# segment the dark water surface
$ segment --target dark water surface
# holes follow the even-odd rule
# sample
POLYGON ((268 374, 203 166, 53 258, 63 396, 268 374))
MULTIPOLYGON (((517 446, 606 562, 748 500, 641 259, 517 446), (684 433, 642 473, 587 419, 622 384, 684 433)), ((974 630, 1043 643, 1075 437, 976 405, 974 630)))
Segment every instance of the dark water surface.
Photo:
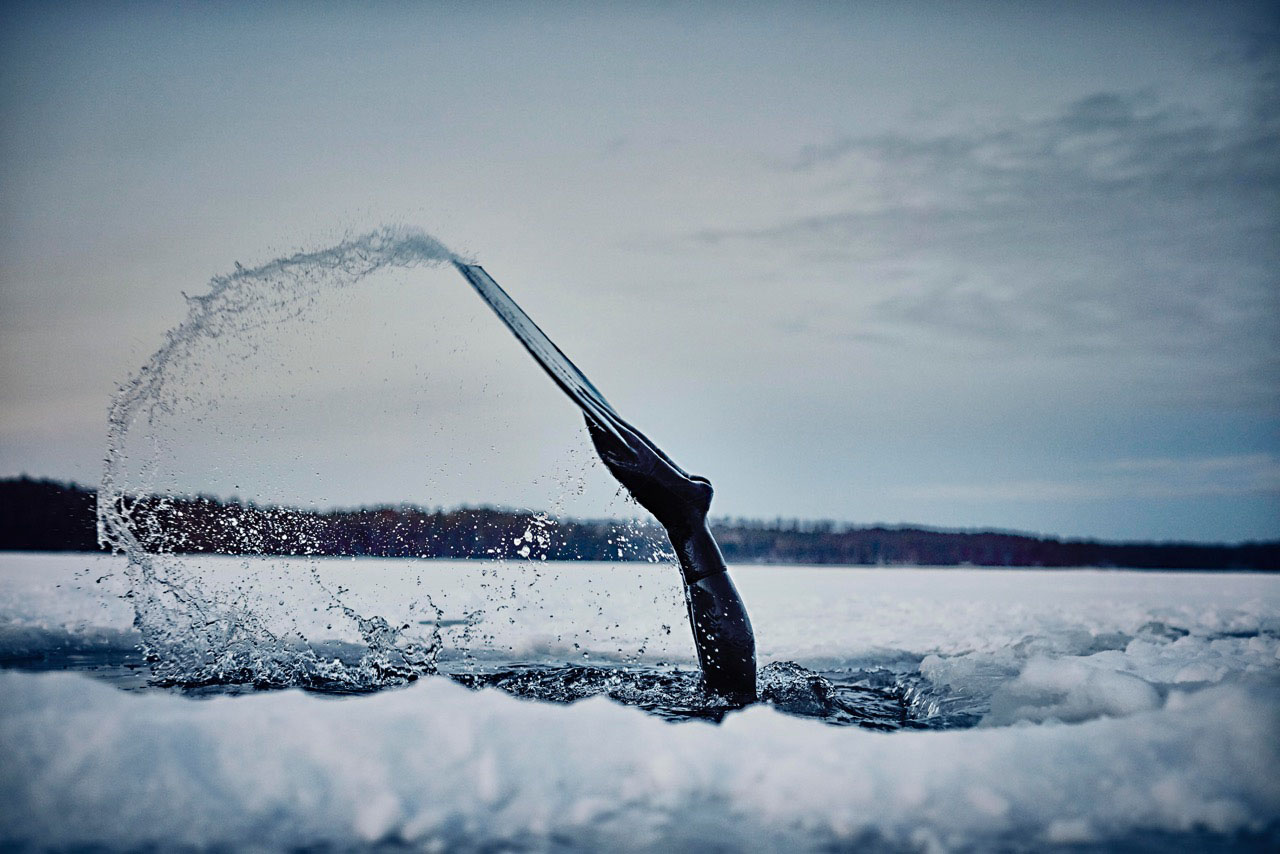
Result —
MULTIPOLYGON (((718 721, 738 707, 703 689, 698 671, 676 667, 623 664, 576 665, 559 662, 478 662, 473 659, 441 660, 439 673, 472 689, 492 688, 530 700, 563 704, 602 695, 669 721, 703 720, 718 721)), ((944 729, 971 726, 982 716, 979 709, 950 709, 940 714, 936 696, 925 698, 918 692, 919 674, 899 674, 884 669, 816 672, 790 662, 767 664, 759 670, 759 701, 788 714, 815 719, 834 726, 855 726, 886 732, 904 729, 944 729)), ((164 690, 194 697, 247 694, 283 688, 236 681, 188 683, 155 680, 143 652, 130 646, 86 649, 58 648, 0 659, 0 667, 32 672, 53 671, 79 672, 129 691, 164 690)), ((297 687, 322 695, 338 697, 374 693, 352 690, 346 685, 317 683, 297 687)), ((327 651, 349 659, 357 647, 335 644, 327 651)), ((378 690, 390 690, 412 681, 388 673, 387 684, 378 690)))

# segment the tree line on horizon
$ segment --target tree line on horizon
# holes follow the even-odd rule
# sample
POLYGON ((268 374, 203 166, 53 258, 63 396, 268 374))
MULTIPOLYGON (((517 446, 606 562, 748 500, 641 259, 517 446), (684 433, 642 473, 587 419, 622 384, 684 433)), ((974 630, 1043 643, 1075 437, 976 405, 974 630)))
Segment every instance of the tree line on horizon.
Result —
MULTIPOLYGON (((580 520, 492 507, 465 507, 444 511, 406 505, 324 511, 272 506, 207 497, 144 496, 134 499, 134 533, 147 550, 232 555, 293 555, 625 561, 661 559, 668 549, 663 531, 655 524, 621 520, 580 520)), ((838 525, 827 521, 717 519, 710 524, 729 563, 1026 567, 1105 567, 1109 568, 1280 570, 1280 541, 1237 544, 1157 543, 1111 543, 1087 540, 1065 540, 998 531, 950 531, 915 527, 838 525)), ((0 480, 0 550, 59 551, 97 551, 96 491, 76 485, 24 477, 0 480)))

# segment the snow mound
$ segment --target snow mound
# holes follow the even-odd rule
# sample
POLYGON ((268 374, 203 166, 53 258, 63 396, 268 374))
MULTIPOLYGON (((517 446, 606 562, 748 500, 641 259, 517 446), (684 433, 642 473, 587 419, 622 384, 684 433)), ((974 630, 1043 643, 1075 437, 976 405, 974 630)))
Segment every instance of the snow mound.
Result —
POLYGON ((969 847, 1012 836, 1035 845, 1125 838, 1136 833, 1208 831, 1217 834, 1274 832, 1280 812, 1278 685, 1224 686, 1172 696, 1162 705, 1130 683, 1038 665, 1018 682, 1027 690, 1069 688, 1060 710, 1090 702, 1123 703, 1131 715, 1077 725, 882 734, 827 727, 758 706, 731 716, 720 726, 698 723, 674 726, 600 698, 565 707, 523 701, 495 691, 472 692, 440 677, 371 696, 333 700, 292 691, 194 701, 169 694, 122 692, 75 674, 0 673, 0 844, 62 847, 95 844, 109 849, 362 847, 380 843, 430 849, 676 850, 710 847, 747 850, 811 850, 871 841, 914 849, 969 847))
POLYGON ((1159 692, 1149 683, 1135 676, 1109 669, 1091 666, 1081 659, 1038 659, 1031 660, 1016 678, 997 689, 991 701, 991 711, 982 721, 988 725, 1006 725, 1021 721, 1043 722, 1048 721, 1077 722, 1105 716, 1116 717, 1159 708, 1161 701, 1159 692))

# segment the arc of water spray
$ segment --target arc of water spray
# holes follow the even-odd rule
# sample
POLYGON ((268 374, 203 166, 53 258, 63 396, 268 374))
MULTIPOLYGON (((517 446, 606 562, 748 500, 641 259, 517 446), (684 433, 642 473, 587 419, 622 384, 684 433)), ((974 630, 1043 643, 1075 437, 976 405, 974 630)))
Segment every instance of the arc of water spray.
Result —
POLYGON ((117 511, 119 502, 125 498, 123 479, 127 436, 138 419, 163 409, 167 382, 174 370, 190 358, 197 343, 236 331, 236 320, 250 320, 252 311, 268 307, 289 308, 299 315, 315 293, 327 287, 346 287, 383 268, 403 268, 459 261, 458 256, 433 237, 417 229, 384 227, 322 250, 294 253, 252 268, 237 267, 233 273, 213 277, 208 293, 188 297, 188 314, 180 324, 167 332, 162 346, 114 394, 109 412, 107 446, 97 504, 99 542, 118 552, 130 553, 141 550, 127 523, 127 516, 117 511))
MULTIPOLYGON (((143 647, 178 678, 189 681, 216 680, 230 673, 234 678, 284 684, 316 676, 358 686, 368 681, 363 671, 319 661, 311 650, 297 651, 270 632, 254 615, 207 594, 197 579, 179 571, 165 554, 149 553, 134 531, 148 520, 135 518, 136 507, 150 497, 146 473, 140 483, 126 484, 130 433, 139 421, 149 421, 172 409, 182 371, 194 366, 199 344, 255 329, 271 312, 288 317, 302 316, 320 292, 352 286, 378 270, 441 264, 459 257, 434 238, 416 229, 384 227, 320 250, 287 255, 249 269, 238 264, 233 272, 212 278, 207 293, 188 298, 188 313, 181 323, 166 333, 162 344, 140 369, 119 387, 111 402, 102 478, 97 497, 98 542, 125 557, 136 626, 142 635, 143 647)), ((376 670, 381 658, 404 658, 387 640, 371 636, 361 624, 376 670)), ((426 658, 420 667, 411 661, 413 672, 428 672, 432 662, 426 658)))

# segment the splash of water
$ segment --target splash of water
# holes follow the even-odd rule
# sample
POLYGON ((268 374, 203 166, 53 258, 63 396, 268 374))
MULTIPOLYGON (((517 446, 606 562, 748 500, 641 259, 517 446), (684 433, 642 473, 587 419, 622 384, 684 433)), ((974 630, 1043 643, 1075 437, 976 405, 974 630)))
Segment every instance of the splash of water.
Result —
POLYGON ((432 266, 457 259, 441 242, 416 229, 385 227, 325 249, 282 257, 253 268, 240 267, 211 281, 208 293, 188 298, 188 315, 166 334, 161 348, 115 393, 110 410, 106 457, 97 500, 98 541, 126 558, 135 622, 157 681, 189 684, 239 682, 264 686, 307 685, 362 689, 408 680, 433 671, 439 647, 438 631, 428 642, 413 642, 383 618, 361 616, 331 593, 331 607, 353 623, 369 649, 358 661, 325 660, 296 627, 283 632, 270 627, 243 598, 211 592, 185 564, 158 520, 166 499, 150 493, 161 454, 156 446, 131 483, 129 438, 138 425, 154 425, 190 392, 191 377, 200 375, 199 349, 217 340, 236 338, 236 346, 250 352, 256 347, 246 333, 305 315, 322 293, 353 287, 380 269, 432 266))

